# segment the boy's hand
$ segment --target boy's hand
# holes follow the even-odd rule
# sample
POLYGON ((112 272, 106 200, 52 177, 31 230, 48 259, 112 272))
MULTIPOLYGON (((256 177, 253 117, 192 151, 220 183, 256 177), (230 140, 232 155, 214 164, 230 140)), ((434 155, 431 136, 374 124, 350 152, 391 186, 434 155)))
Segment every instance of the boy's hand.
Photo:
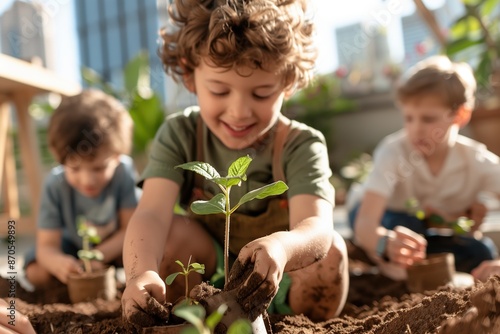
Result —
POLYGON ((485 217, 486 217, 488 210, 486 206, 482 203, 478 202, 474 202, 464 215, 474 221, 474 225, 471 228, 472 232, 478 230, 480 226, 483 222, 485 217))
POLYGON ((227 290, 238 289, 237 296, 239 302, 245 311, 249 313, 249 317, 252 321, 265 311, 278 291, 279 286, 287 261, 286 254, 280 242, 268 236, 253 241, 247 244, 240 252, 238 258, 233 266, 229 275, 227 290))
POLYGON ((148 271, 136 277, 128 280, 121 300, 122 306, 122 315, 126 321, 136 328, 140 328, 144 327, 153 326, 157 318, 168 320, 169 315, 164 306, 166 299, 166 288, 165 283, 157 273, 153 271, 148 271))
POLYGON ((490 276, 495 275, 500 275, 500 260, 486 260, 488 261, 483 261, 479 266, 474 269, 473 269, 471 273, 474 278, 484 282, 487 281, 490 276))
POLYGON ((405 227, 401 226, 395 226, 393 233, 389 234, 386 253, 391 262, 395 263, 404 267, 407 267, 420 260, 424 259, 426 256, 426 252, 427 242, 424 237, 405 227))
POLYGON ((61 260, 57 262, 57 270, 53 273, 55 277, 63 283, 67 284, 69 274, 75 274, 82 273, 83 269, 79 260, 69 255, 62 255, 61 260))
POLYGON ((9 308, 10 304, 10 299, 7 299, 7 301, 0 299, 0 333, 25 334, 36 334, 32 326, 28 317, 16 310, 15 317, 15 325, 13 326, 9 323, 11 314, 9 308))

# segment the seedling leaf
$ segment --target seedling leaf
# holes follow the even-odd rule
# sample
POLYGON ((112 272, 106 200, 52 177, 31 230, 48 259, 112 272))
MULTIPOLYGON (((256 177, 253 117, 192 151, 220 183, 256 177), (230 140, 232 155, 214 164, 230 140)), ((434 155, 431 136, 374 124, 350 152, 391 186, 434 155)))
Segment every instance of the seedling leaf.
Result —
POLYGON ((237 319, 236 321, 231 324, 228 330, 227 334, 252 334, 252 330, 251 325, 249 321, 245 319, 237 319))
POLYGON ((177 272, 170 274, 165 280, 165 281, 167 285, 171 285, 172 283, 175 279, 180 273, 181 272, 177 272))
POLYGON ((279 195, 285 192, 289 188, 283 181, 278 181, 273 183, 251 191, 246 194, 242 196, 237 206, 239 206, 254 199, 262 199, 274 195, 279 195))
POLYGON ((179 165, 178 165, 174 168, 180 168, 198 173, 199 174, 205 178, 209 180, 215 179, 216 178, 220 178, 220 176, 216 169, 209 164, 204 162, 203 162, 193 161, 195 162, 190 162, 179 165))
POLYGON ((204 325, 203 322, 206 313, 204 308, 200 305, 180 305, 174 309, 174 314, 179 317, 184 319, 193 325, 199 330, 203 330, 204 325))
POLYGON ((194 271, 200 274, 204 274, 205 272, 205 266, 202 264, 197 263, 193 263, 190 265, 194 271))
POLYGON ((228 308, 226 304, 221 304, 216 311, 211 314, 206 318, 205 322, 208 328, 213 332, 217 324, 221 321, 223 316, 227 309, 228 308))
POLYGON ((226 188, 230 187, 231 186, 236 186, 234 185, 240 186, 241 184, 242 178, 239 176, 234 176, 232 177, 224 177, 212 179, 211 181, 215 183, 223 186, 226 188))
POLYGON ((248 155, 247 156, 241 157, 234 161, 230 166, 228 170, 228 177, 232 177, 234 176, 241 177, 245 182, 246 180, 246 174, 245 174, 252 160, 248 155))
POLYGON ((205 201, 199 200, 200 201, 195 201, 191 204, 191 208, 193 212, 197 214, 202 215, 221 213, 225 213, 225 199, 224 194, 220 193, 211 198, 209 201, 205 201))

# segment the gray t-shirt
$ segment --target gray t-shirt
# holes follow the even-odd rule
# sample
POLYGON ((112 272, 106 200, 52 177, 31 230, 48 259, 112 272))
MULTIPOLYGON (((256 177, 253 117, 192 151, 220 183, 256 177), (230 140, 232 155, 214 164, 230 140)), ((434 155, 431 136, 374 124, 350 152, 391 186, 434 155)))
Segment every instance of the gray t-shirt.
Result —
POLYGON ((133 208, 137 206, 140 191, 135 184, 135 171, 132 160, 129 156, 121 155, 119 163, 111 180, 98 197, 90 198, 82 195, 69 185, 64 175, 64 169, 60 166, 53 168, 45 180, 42 195, 40 211, 37 224, 39 229, 62 229, 64 238, 72 241, 76 247, 81 248, 82 244, 81 237, 77 235, 76 217, 83 216, 96 227, 102 240, 119 229, 118 218, 119 209, 133 208))

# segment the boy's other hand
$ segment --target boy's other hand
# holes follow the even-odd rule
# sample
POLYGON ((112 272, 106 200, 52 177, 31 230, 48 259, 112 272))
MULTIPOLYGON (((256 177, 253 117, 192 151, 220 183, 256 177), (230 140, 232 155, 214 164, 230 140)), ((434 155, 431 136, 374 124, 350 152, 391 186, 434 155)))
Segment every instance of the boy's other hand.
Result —
POLYGON ((166 315, 162 312, 155 312, 156 309, 164 311, 165 307, 160 307, 166 303, 166 288, 165 283, 157 273, 153 271, 147 271, 135 278, 128 279, 121 301, 122 307, 122 315, 126 321, 134 325, 145 327, 152 326, 155 318, 166 316, 168 321, 168 314, 166 315))
POLYGON ((406 268, 414 263, 423 259, 426 257, 426 252, 427 242, 424 237, 413 231, 403 226, 395 226, 393 233, 390 233, 387 245, 387 255, 391 262, 395 263, 406 268))
POLYGON ((237 260, 231 269, 229 276, 227 290, 238 289, 237 297, 240 304, 247 313, 252 321, 266 310, 279 289, 279 284, 283 276, 284 269, 286 264, 286 255, 284 249, 278 241, 269 237, 265 237, 253 241, 248 244, 241 250, 237 260))

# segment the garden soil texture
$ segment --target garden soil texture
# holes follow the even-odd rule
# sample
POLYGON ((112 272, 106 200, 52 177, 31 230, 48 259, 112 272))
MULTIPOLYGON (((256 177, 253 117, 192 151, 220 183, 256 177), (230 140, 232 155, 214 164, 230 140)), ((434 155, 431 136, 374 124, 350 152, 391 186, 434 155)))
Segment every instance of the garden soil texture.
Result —
MULTIPOLYGON (((410 294, 404 282, 395 282, 377 273, 375 269, 358 249, 349 244, 350 269, 351 273, 348 300, 340 316, 324 322, 316 323, 301 315, 293 316, 269 315, 269 325, 272 333, 340 333, 414 334, 437 333, 449 334, 476 333, 500 333, 500 277, 494 276, 484 283, 477 282, 474 286, 460 289, 448 286, 444 286, 436 290, 410 294)), ((110 301, 100 300, 70 305, 66 287, 58 283, 44 291, 28 292, 17 284, 15 304, 17 310, 26 314, 31 321, 37 333, 77 333, 81 334, 124 333, 138 333, 134 329, 124 323, 121 317, 120 292, 115 300, 110 301)), ((0 284, 0 298, 6 298, 10 287, 7 280, 1 279, 0 284)))

